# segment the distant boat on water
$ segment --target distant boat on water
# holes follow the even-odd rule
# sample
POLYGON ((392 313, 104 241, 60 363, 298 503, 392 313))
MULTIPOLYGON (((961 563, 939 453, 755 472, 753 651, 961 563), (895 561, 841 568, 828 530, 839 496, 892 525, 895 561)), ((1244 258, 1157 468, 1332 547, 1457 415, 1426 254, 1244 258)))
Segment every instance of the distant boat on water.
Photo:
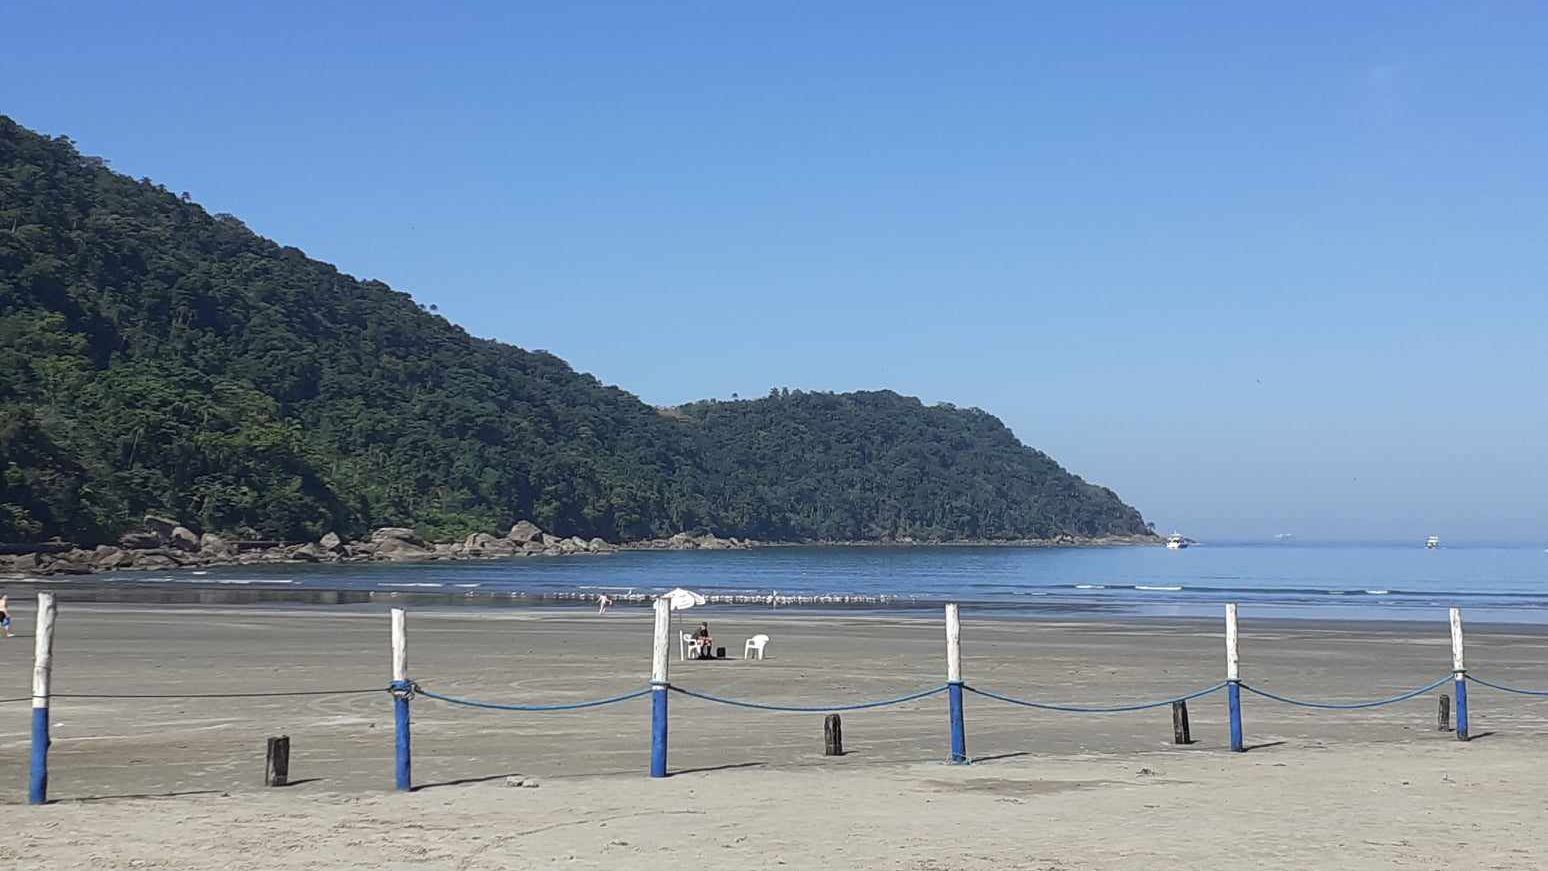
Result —
POLYGON ((1440 543, 1439 537, 1435 535, 1430 535, 1426 540, 1425 545, 1426 549, 1436 549, 1439 547, 1440 543))
POLYGON ((1295 537, 1293 533, 1280 533, 1275 535, 1274 538, 1276 541, 1283 542, 1291 540, 1295 537))
POLYGON ((1191 542, 1179 533, 1174 532, 1166 539, 1166 549, 1177 550, 1187 548, 1191 542))

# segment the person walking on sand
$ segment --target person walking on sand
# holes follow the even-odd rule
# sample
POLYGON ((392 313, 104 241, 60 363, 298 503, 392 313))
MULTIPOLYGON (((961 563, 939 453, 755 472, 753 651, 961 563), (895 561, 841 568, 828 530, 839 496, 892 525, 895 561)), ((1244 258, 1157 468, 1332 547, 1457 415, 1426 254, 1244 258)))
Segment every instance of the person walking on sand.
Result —
POLYGON ((0 593, 0 631, 3 631, 4 637, 14 637, 11 628, 12 620, 8 610, 8 596, 0 593))
POLYGON ((605 594, 599 594, 597 598, 599 607, 598 614, 599 616, 605 614, 608 608, 612 603, 611 598, 605 594))

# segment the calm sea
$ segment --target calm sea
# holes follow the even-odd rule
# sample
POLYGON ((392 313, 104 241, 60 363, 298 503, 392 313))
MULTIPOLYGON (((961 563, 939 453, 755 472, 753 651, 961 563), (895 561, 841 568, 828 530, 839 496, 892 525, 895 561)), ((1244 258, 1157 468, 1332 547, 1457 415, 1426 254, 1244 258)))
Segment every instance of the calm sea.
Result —
POLYGON ((537 604, 578 607, 602 593, 624 604, 643 602, 652 594, 681 585, 728 605, 893 610, 932 607, 951 599, 979 608, 1033 616, 1214 616, 1227 600, 1241 603, 1245 612, 1271 617, 1395 620, 1444 618, 1443 608, 1459 604, 1474 621, 1548 622, 1548 554, 1542 546, 1499 547, 1296 544, 1292 545, 1203 545, 1176 552, 1156 547, 1069 549, 990 547, 788 547, 722 552, 629 552, 603 557, 535 558, 479 562, 212 568, 205 572, 115 573, 71 583, 262 592, 294 591, 301 599, 310 591, 352 591, 345 599, 421 599, 484 605, 537 604))

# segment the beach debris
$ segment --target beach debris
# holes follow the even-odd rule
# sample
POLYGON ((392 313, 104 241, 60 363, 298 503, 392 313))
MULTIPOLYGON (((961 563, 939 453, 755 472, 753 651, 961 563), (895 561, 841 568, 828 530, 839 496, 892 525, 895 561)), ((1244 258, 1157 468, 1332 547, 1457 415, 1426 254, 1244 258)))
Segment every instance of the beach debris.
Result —
POLYGON ((504 785, 509 788, 538 788, 540 784, 535 778, 516 775, 512 775, 505 778, 504 785))

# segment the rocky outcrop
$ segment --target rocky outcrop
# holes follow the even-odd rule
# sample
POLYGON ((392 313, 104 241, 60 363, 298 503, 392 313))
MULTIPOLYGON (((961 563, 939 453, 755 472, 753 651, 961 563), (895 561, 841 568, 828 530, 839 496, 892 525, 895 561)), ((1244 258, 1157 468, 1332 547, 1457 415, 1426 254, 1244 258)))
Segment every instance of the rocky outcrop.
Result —
POLYGON ((130 553, 118 547, 103 545, 94 549, 92 562, 95 569, 99 571, 108 571, 129 566, 132 562, 132 557, 130 553))
POLYGON ((147 514, 143 529, 124 533, 118 546, 103 545, 89 551, 58 543, 43 546, 35 553, 0 557, 0 573, 31 574, 63 574, 130 569, 169 569, 185 566, 339 562, 376 560, 399 562, 431 560, 497 559, 540 556, 555 557, 609 554, 621 549, 720 550, 755 546, 753 542, 720 538, 711 533, 680 533, 667 539, 612 544, 601 538, 563 537, 542 530, 526 519, 513 525, 506 535, 478 531, 456 542, 429 542, 412 529, 404 527, 380 527, 363 540, 349 542, 331 531, 315 542, 297 543, 235 541, 210 532, 198 535, 175 519, 147 514))
POLYGON ((401 527, 383 527, 375 530, 371 533, 370 540, 375 543, 379 544, 386 541, 399 541, 421 547, 425 546, 425 541, 416 534, 414 530, 401 527))
POLYGON ((525 519, 518 522, 512 526, 507 536, 508 539, 519 544, 524 544, 537 540, 541 540, 542 530, 535 524, 525 519))
POLYGON ((171 541, 174 531, 181 526, 177 520, 149 514, 143 517, 142 525, 146 531, 154 533, 163 544, 171 541))
POLYGON ((201 550, 201 543, 200 538, 187 528, 177 524, 169 535, 167 542, 168 546, 187 552, 195 552, 201 550))
POLYGON ((226 559, 234 557, 238 552, 236 546, 219 535, 206 533, 200 537, 198 549, 201 555, 207 556, 213 559, 226 559))
POLYGON ((145 549, 158 547, 162 544, 160 536, 153 532, 136 531, 123 534, 119 540, 120 547, 130 549, 145 549))
POLYGON ((375 542, 375 546, 372 552, 373 558, 394 561, 410 561, 428 558, 435 551, 420 540, 411 540, 403 537, 389 536, 375 542))

